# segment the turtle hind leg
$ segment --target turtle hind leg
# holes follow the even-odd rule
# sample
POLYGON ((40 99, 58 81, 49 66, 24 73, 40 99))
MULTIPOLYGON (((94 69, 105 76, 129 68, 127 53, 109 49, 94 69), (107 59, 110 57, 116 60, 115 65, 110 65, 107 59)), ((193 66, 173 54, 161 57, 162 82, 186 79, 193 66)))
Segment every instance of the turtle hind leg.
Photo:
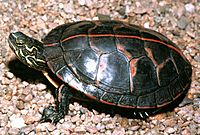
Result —
POLYGON ((70 99, 73 97, 71 92, 69 90, 67 86, 63 85, 61 85, 58 90, 57 93, 56 98, 57 96, 57 103, 56 107, 50 106, 44 109, 41 120, 39 121, 41 122, 45 122, 50 121, 55 124, 58 122, 59 122, 60 119, 65 118, 63 117, 67 114, 69 107, 70 99))

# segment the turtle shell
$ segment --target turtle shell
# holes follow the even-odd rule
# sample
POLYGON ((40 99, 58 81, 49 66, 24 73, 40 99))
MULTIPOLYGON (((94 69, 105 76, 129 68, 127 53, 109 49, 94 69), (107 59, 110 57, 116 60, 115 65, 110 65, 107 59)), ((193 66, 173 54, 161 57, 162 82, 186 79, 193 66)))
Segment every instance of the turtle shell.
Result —
POLYGON ((43 39, 45 50, 45 55, 47 63, 52 72, 65 83, 88 96, 88 97, 106 104, 129 108, 145 109, 156 108, 160 108, 174 101, 180 96, 187 93, 191 80, 192 69, 190 64, 177 46, 171 41, 160 33, 123 22, 115 21, 81 21, 62 25, 55 28, 43 39))

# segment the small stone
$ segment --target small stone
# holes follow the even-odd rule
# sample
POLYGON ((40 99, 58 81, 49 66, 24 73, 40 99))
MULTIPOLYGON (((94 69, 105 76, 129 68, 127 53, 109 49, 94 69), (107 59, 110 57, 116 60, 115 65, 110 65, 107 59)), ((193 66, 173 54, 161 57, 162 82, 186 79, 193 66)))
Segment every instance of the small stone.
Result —
POLYGON ((33 95, 32 94, 28 94, 24 99, 25 102, 29 102, 32 101, 33 97, 33 95))
POLYGON ((102 118, 101 122, 104 124, 105 124, 109 123, 111 119, 109 118, 102 118))
POLYGON ((10 72, 6 72, 6 76, 10 79, 12 79, 14 76, 14 74, 10 72))
POLYGON ((30 135, 34 135, 34 134, 30 132, 35 130, 35 126, 29 125, 26 126, 20 129, 20 135, 28 135, 26 134, 30 135))
POLYGON ((26 126, 25 123, 24 119, 22 118, 13 118, 15 119, 11 119, 11 124, 12 128, 21 128, 25 126, 26 126))
POLYGON ((194 60, 200 63, 200 56, 196 55, 195 57, 194 55, 194 60))
POLYGON ((115 128, 112 134, 113 135, 125 135, 125 129, 121 127, 116 127, 118 128, 115 128))
POLYGON ((32 124, 38 119, 33 116, 25 116, 24 121, 25 119, 25 124, 29 124, 27 125, 32 124))
POLYGON ((91 133, 92 134, 94 134, 98 131, 96 127, 92 126, 88 126, 87 129, 87 131, 91 133))
POLYGON ((187 129, 184 129, 181 133, 181 135, 189 135, 190 133, 191 132, 187 129))
POLYGON ((78 3, 82 6, 86 4, 86 1, 84 0, 78 0, 78 3))
POLYGON ((10 128, 8 132, 9 135, 14 135, 19 132, 19 129, 15 128, 10 128))
POLYGON ((124 117, 124 118, 121 119, 121 121, 119 121, 119 123, 122 127, 126 127, 128 124, 128 119, 124 117))
POLYGON ((85 127, 81 126, 82 127, 77 127, 73 130, 77 133, 80 134, 85 134, 86 132, 85 127))
POLYGON ((118 10, 118 13, 123 16, 126 14, 126 7, 124 6, 122 7, 118 10))
POLYGON ((200 124, 200 116, 198 116, 194 118, 194 122, 195 122, 199 124, 200 124))
POLYGON ((91 7, 93 2, 91 1, 93 0, 85 0, 86 6, 91 7))
POLYGON ((135 131, 139 129, 141 127, 137 125, 135 126, 133 126, 129 128, 130 130, 135 131))
POLYGON ((183 16, 182 16, 177 23, 177 26, 181 29, 185 29, 189 22, 189 19, 183 16))
MULTIPOLYGON (((110 130, 106 130, 105 133, 105 135, 112 135, 112 132, 110 130)), ((113 135, 114 135, 114 134, 113 133, 113 135)))
POLYGON ((46 89, 46 85, 45 85, 41 83, 40 83, 38 85, 37 83, 37 88, 40 92, 41 91, 46 89))
POLYGON ((171 134, 175 132, 175 129, 170 127, 167 127, 165 130, 165 132, 171 134))
POLYGON ((74 6, 70 3, 66 4, 64 4, 64 11, 67 13, 73 13, 74 11, 74 6))
POLYGON ((47 131, 51 131, 50 132, 55 130, 56 128, 56 126, 48 122, 49 123, 42 123, 37 125, 35 129, 37 133, 38 132, 43 132, 49 130, 47 131))
POLYGON ((13 92, 12 91, 8 91, 5 96, 5 99, 9 101, 11 100, 13 96, 13 92))
POLYGON ((80 120, 80 116, 78 115, 76 115, 72 117, 71 120, 72 123, 76 122, 80 120))
POLYGON ((105 15, 105 14, 98 13, 97 15, 100 21, 101 20, 111 20, 110 16, 109 15, 105 15))
POLYGON ((63 3, 59 3, 59 5, 58 5, 60 9, 63 9, 64 8, 64 4, 63 3))
POLYGON ((8 128, 7 128, 3 126, 0 128, 0 134, 2 135, 6 135, 8 132, 8 128))
POLYGON ((60 135, 61 133, 62 132, 58 129, 55 130, 50 134, 55 135, 60 135))
POLYGON ((195 6, 193 4, 189 3, 185 5, 186 12, 187 11, 191 13, 193 13, 195 10, 195 6))
POLYGON ((92 122, 96 124, 101 122, 101 119, 99 115, 94 115, 92 119, 92 122))
POLYGON ((98 131, 105 129, 105 126, 100 123, 98 123, 96 127, 98 131))
POLYGON ((163 123, 166 127, 171 126, 175 126, 177 123, 178 122, 174 119, 168 119, 163 122, 163 123))
POLYGON ((24 102, 20 100, 18 102, 17 100, 16 107, 20 110, 24 109, 24 102))
POLYGON ((144 27, 147 28, 149 28, 150 23, 149 22, 145 22, 147 23, 144 23, 144 27))
MULTIPOLYGON (((5 114, 0 114, 0 127, 5 127, 7 125, 8 121, 8 116, 5 114)), ((1 133, 1 132, 0 131, 0 133, 1 133)))
POLYGON ((154 128, 149 130, 143 135, 158 135, 159 134, 159 130, 156 128, 154 128))
POLYGON ((107 124, 106 127, 106 129, 113 129, 114 128, 114 124, 110 123, 112 124, 107 124))

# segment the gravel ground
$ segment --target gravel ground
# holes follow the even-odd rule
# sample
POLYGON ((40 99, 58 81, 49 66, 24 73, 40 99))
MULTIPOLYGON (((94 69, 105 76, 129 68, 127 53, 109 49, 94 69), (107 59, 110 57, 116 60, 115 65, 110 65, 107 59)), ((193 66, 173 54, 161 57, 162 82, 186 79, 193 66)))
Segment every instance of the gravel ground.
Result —
POLYGON ((130 135, 134 134, 139 135, 175 134, 192 135, 200 134, 200 13, 200 0, 176 0, 176 3, 172 0, 142 0, 133 0, 132 2, 128 0, 98 0, 68 0, 35 0, 31 2, 27 0, 20 0, 14 1, 0 0, 0 90, 0 134, 28 134, 32 135, 36 134, 40 135, 50 134, 54 135, 58 134, 75 135, 83 134, 90 135, 88 134, 123 135, 130 135), (51 93, 52 87, 46 80, 41 73, 28 68, 18 61, 13 53, 9 48, 7 41, 8 36, 11 31, 21 31, 35 38, 40 39, 46 35, 51 29, 61 24, 71 22, 82 20, 96 20, 99 19, 112 19, 126 21, 138 25, 153 29, 162 33, 168 37, 179 46, 191 63, 193 67, 193 75, 191 87, 188 96, 192 100, 192 104, 187 105, 183 107, 176 107, 174 111, 160 114, 151 117, 146 120, 130 119, 117 114, 112 116, 101 111, 101 113, 94 109, 89 109, 81 104, 76 102, 70 104, 70 110, 68 115, 55 126, 50 123, 39 123, 43 109, 51 104, 54 104, 54 98, 51 93))

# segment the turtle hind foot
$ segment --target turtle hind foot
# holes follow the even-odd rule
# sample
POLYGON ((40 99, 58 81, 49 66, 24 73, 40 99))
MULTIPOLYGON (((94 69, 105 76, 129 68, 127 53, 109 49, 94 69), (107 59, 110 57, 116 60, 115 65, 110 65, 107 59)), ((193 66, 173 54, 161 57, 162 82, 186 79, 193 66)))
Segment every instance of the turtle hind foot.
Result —
POLYGON ((56 111, 55 107, 51 106, 48 107, 43 110, 42 117, 40 120, 40 122, 50 122, 51 120, 51 123, 56 124, 58 123, 60 119, 64 118, 64 114, 65 113, 56 111))

